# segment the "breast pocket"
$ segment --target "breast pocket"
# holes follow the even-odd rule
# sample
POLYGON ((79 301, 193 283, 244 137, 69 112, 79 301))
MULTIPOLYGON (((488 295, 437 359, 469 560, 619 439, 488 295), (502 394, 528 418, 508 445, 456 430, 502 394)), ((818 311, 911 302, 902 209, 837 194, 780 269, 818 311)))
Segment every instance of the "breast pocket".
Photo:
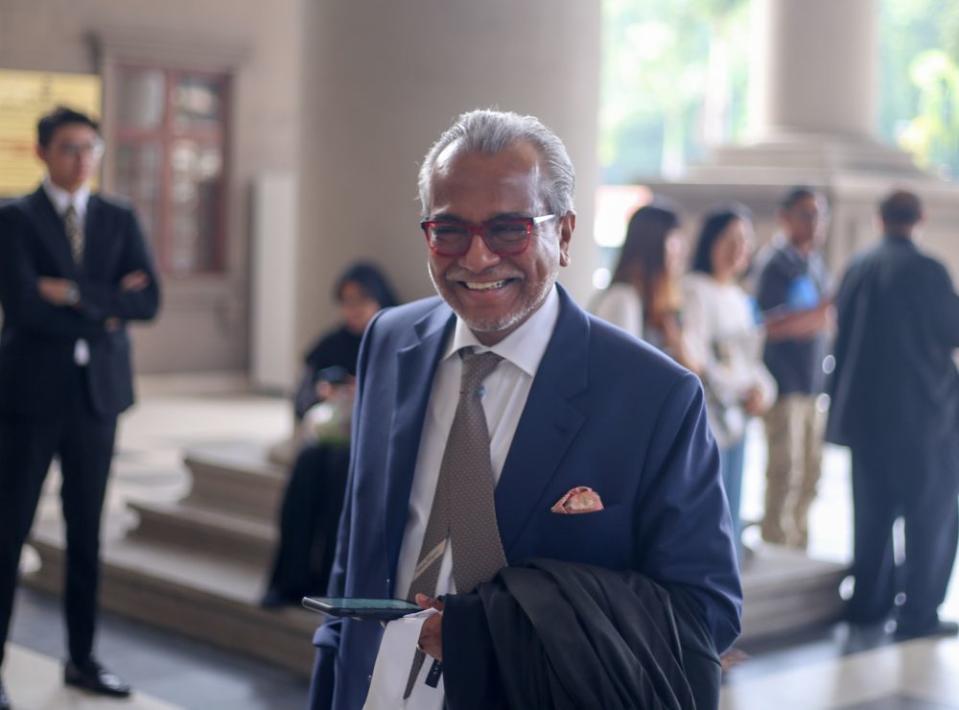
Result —
POLYGON ((630 558, 633 544, 631 508, 622 504, 612 504, 597 512, 574 514, 558 514, 546 511, 539 526, 541 535, 538 544, 542 552, 536 555, 551 558, 617 568, 625 567, 630 558))

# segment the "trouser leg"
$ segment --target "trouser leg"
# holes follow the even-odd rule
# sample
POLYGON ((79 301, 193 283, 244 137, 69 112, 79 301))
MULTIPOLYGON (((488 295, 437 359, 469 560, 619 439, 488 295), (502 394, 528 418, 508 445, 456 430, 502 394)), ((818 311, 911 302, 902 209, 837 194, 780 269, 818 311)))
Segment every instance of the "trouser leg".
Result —
POLYGON ((868 623, 880 621, 892 611, 896 592, 896 574, 891 529, 900 509, 896 497, 888 485, 883 464, 876 461, 877 456, 872 452, 852 449, 852 486, 854 517, 854 557, 852 569, 855 581, 854 593, 849 603, 848 618, 853 622, 868 623))
POLYGON ((802 462, 799 468, 800 478, 797 487, 791 516, 792 520, 793 537, 790 541, 794 546, 805 549, 808 543, 808 516, 809 510, 816 497, 822 466, 822 447, 826 417, 824 412, 818 408, 816 395, 803 399, 801 410, 802 462))
POLYGON ((793 401, 790 395, 778 399, 764 417, 768 449, 766 473, 765 507, 761 530, 763 539, 769 543, 784 544, 787 540, 787 532, 784 525, 784 513, 790 489, 795 457, 795 442, 791 413, 793 401))
POLYGON ((953 568, 959 536, 959 507, 956 487, 954 483, 957 473, 954 469, 959 464, 954 460, 948 461, 936 451, 932 461, 902 472, 910 481, 903 491, 906 498, 905 513, 905 586, 906 600, 900 615, 900 629, 924 630, 934 626, 938 620, 938 608, 944 601, 953 568))
POLYGON ((274 601, 296 602, 304 595, 323 591, 310 588, 311 552, 316 529, 319 524, 318 513, 322 493, 326 454, 324 445, 312 444, 304 447, 296 457, 284 495, 280 511, 280 536, 268 589, 268 597, 275 597, 274 601))
POLYGON ((316 536, 312 569, 316 588, 323 593, 328 585, 330 573, 335 556, 338 530, 349 467, 349 447, 335 446, 330 448, 327 464, 327 473, 324 485, 323 504, 319 521, 320 530, 316 536))
POLYGON ((745 439, 724 448, 720 452, 721 471, 723 483, 727 498, 733 523, 733 529, 734 541, 738 551, 741 545, 741 533, 742 529, 741 514, 741 498, 743 471, 745 439))
POLYGON ((3 661, 4 647, 10 625, 22 546, 31 527, 45 478, 53 456, 57 434, 56 423, 25 416, 0 417, 0 665, 3 661))
MULTIPOLYGON (((83 397, 78 394, 61 438, 60 451, 62 482, 61 494, 66 533, 66 559, 64 601, 70 659, 81 665, 91 657, 95 630, 100 563, 99 558, 101 516, 114 447, 116 424, 116 417, 100 417, 93 414, 83 397)), ((77 387, 85 387, 85 373, 79 373, 77 387)))

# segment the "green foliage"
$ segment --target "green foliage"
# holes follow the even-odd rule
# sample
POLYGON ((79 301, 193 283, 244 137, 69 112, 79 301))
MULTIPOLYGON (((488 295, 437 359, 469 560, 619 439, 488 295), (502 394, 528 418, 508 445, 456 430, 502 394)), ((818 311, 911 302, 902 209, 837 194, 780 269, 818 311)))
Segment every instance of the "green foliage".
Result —
POLYGON ((946 175, 959 176, 959 4, 953 0, 882 0, 880 22, 881 74, 880 132, 883 137, 911 152, 921 165, 946 175))
MULTIPOLYGON (((718 40, 726 41, 736 26, 744 23, 749 0, 605 0, 603 22, 603 72, 600 119, 600 158, 606 183, 632 182, 641 176, 681 170, 690 159, 700 157, 704 148, 699 128, 707 87, 711 45, 718 40)), ((740 51, 734 59, 734 91, 742 95, 730 104, 741 113, 745 102, 745 58, 740 51)), ((744 117, 737 115, 729 119, 730 128, 743 126, 744 117)))
MULTIPOLYGON (((747 121, 748 50, 752 42, 749 23, 750 0, 603 0, 603 68, 600 116, 600 155, 604 183, 632 183, 645 176, 678 172, 690 162, 702 157, 706 149, 704 122, 710 101, 724 100, 721 140, 730 141, 743 138, 747 121), (725 85, 715 86, 715 60, 725 55, 725 85)), ((911 151, 922 165, 957 176, 959 171, 959 0, 880 0, 880 101, 878 121, 880 136, 911 151)))

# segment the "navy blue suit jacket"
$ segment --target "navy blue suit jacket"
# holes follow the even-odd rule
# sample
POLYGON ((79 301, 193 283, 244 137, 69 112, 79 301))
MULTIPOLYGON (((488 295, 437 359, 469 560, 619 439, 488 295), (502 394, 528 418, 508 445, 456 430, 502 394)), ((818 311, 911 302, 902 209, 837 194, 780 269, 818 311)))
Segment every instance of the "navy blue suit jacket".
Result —
MULTIPOLYGON (((739 633, 741 594, 728 510, 720 481, 718 452, 708 428, 699 379, 650 347, 586 313, 560 288, 560 316, 532 385, 495 493, 497 521, 509 563, 539 557, 638 571, 663 584, 689 589, 699 607, 701 622, 721 652, 739 633), (603 499, 605 510, 591 514, 557 515, 549 508, 572 487, 590 485, 603 499)), ((413 474, 434 373, 456 319, 448 306, 437 297, 382 312, 369 327, 360 353, 351 468, 329 593, 334 596, 394 597, 397 561, 404 532, 413 474)), ((377 623, 336 619, 320 628, 313 641, 318 648, 311 703, 314 708, 362 708, 383 628, 377 623)))
POLYGON ((98 195, 91 195, 87 207, 83 264, 75 264, 62 221, 42 187, 22 198, 0 208, 0 300, 4 313, 0 347, 0 413, 40 415, 60 407, 73 366, 75 341, 83 337, 91 350, 87 376, 91 403, 97 415, 114 416, 130 406, 134 399, 130 344, 125 325, 130 320, 146 321, 155 318, 160 304, 160 286, 154 263, 133 211, 127 206, 98 195), (41 276, 69 279, 78 285, 81 302, 77 308, 52 305, 41 298, 36 284, 41 276), (147 273, 150 283, 140 291, 125 291, 119 286, 122 278, 135 270, 147 273), (104 326, 108 318, 116 319, 118 327, 109 329, 104 326))

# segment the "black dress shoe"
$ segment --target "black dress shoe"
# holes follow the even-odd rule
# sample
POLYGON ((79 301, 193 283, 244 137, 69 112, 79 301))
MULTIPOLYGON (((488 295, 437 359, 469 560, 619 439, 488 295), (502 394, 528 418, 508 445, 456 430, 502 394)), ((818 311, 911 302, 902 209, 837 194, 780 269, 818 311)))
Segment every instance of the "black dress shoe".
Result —
POLYGON ((951 621, 937 620, 933 625, 916 628, 900 624, 895 631, 894 637, 896 641, 906 641, 925 637, 929 638, 938 637, 956 636, 959 632, 959 623, 951 621))
POLYGON ((131 692, 130 686, 123 681, 119 677, 103 668, 99 663, 92 659, 81 665, 76 664, 71 661, 66 664, 64 674, 64 684, 77 687, 95 693, 107 696, 121 698, 128 697, 131 692))
POLYGON ((0 710, 11 710, 11 706, 9 698, 7 695, 4 687, 2 681, 0 681, 0 710))

